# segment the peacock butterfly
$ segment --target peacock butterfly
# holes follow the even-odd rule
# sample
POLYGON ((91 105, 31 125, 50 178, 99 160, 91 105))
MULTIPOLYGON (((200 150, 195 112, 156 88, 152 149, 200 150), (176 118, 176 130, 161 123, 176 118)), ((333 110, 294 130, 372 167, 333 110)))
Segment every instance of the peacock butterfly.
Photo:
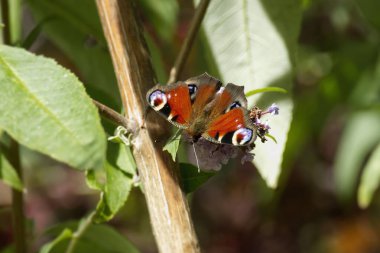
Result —
POLYGON ((201 137, 211 142, 222 144, 231 144, 235 146, 246 146, 252 143, 256 137, 256 127, 251 120, 247 108, 247 100, 244 94, 244 87, 229 83, 224 87, 220 81, 206 73, 199 76, 165 86, 159 84, 148 91, 146 97, 147 101, 152 108, 174 125, 185 130, 192 139, 193 144, 201 137))

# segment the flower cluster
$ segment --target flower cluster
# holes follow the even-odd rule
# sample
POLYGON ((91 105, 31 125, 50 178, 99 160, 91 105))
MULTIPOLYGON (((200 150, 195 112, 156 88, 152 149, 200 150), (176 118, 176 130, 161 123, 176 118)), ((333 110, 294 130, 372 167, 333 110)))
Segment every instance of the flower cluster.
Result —
POLYGON ((270 127, 268 123, 268 121, 262 122, 261 117, 266 114, 277 115, 279 114, 279 107, 274 103, 265 111, 263 111, 256 106, 251 109, 250 111, 250 115, 249 116, 254 125, 257 127, 256 133, 263 143, 267 140, 265 136, 268 134, 270 127))

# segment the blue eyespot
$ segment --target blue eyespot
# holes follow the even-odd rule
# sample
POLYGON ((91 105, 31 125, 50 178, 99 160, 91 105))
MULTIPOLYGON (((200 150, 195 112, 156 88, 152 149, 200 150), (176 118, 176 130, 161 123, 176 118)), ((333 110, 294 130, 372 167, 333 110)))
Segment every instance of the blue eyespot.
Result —
POLYGON ((198 87, 194 84, 188 84, 189 93, 191 101, 193 101, 195 99, 196 93, 198 89, 198 87))
POLYGON ((227 108, 226 112, 228 112, 233 109, 241 107, 241 103, 239 101, 235 101, 227 108))
POLYGON ((252 141, 253 137, 253 130, 252 130, 248 128, 240 128, 234 132, 232 139, 232 144, 235 145, 239 145, 239 146, 248 144, 252 141))
POLYGON ((149 96, 149 103, 152 108, 156 111, 158 111, 162 109, 167 103, 167 99, 166 95, 163 91, 159 90, 154 90, 149 96))

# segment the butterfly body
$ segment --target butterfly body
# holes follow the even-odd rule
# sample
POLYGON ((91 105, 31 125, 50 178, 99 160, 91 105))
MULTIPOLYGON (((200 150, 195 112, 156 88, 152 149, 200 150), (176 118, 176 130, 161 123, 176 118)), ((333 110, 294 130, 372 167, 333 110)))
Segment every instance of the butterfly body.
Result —
POLYGON ((179 82, 165 86, 157 85, 147 93, 147 100, 150 106, 158 112, 174 125, 185 130, 188 135, 192 137, 192 141, 195 142, 202 137, 212 142, 226 144, 230 144, 238 146, 248 145, 255 139, 255 128, 248 116, 247 101, 244 95, 244 87, 229 83, 225 86, 218 80, 205 73, 205 74, 189 79, 183 82, 179 82))

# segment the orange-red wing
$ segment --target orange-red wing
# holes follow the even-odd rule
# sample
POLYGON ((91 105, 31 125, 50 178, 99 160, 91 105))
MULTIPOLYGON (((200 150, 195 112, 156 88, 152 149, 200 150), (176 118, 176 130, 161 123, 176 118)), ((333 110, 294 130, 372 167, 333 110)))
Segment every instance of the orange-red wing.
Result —
POLYGON ((197 88, 195 96, 193 100, 192 109, 192 115, 193 119, 201 116, 206 108, 205 109, 206 105, 210 103, 214 98, 217 91, 218 91, 222 84, 219 80, 211 76, 206 73, 192 78, 185 81, 188 85, 195 85, 197 88))
POLYGON ((209 84, 204 83, 200 84, 196 95, 195 100, 193 104, 193 110, 196 111, 202 111, 206 108, 205 107, 212 99, 214 97, 218 87, 216 85, 212 84, 209 84))
POLYGON ((166 92, 169 108, 170 106, 170 113, 167 117, 169 121, 178 126, 185 128, 189 123, 192 111, 192 107, 188 89, 187 85, 185 83, 174 86, 172 89, 168 89, 166 92))
POLYGON ((203 136, 205 138, 209 140, 214 142, 231 144, 236 145, 245 145, 249 143, 253 140, 255 132, 252 124, 247 116, 248 111, 244 108, 236 108, 226 113, 221 115, 214 120, 209 124, 207 129, 203 136), (244 144, 240 144, 240 141, 244 137, 244 144), (243 129, 245 131, 239 131, 243 129))

